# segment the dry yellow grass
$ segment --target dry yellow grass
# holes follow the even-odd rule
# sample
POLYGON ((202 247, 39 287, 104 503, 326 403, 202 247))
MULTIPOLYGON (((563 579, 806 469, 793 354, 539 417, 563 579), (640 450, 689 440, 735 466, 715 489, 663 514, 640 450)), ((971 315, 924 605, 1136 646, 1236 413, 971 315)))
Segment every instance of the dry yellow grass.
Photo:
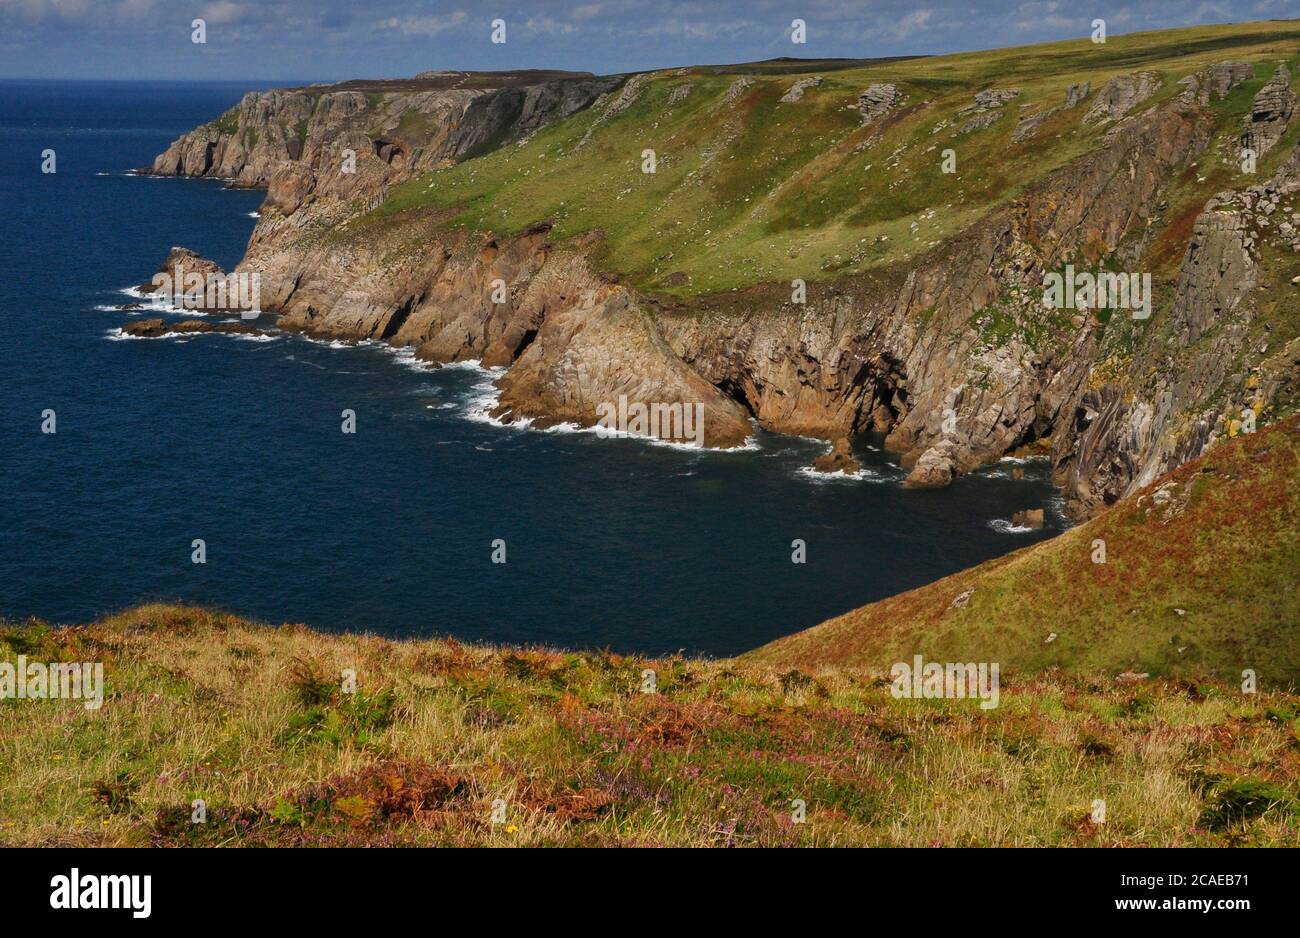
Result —
POLYGON ((974 700, 896 700, 880 676, 852 670, 786 671, 731 661, 658 660, 317 634, 299 626, 271 628, 203 609, 148 605, 89 626, 56 631, 34 624, 0 628, 0 659, 104 661, 108 694, 100 711, 87 710, 79 701, 7 701, 0 705, 0 843, 34 845, 254 844, 637 845, 1180 845, 1296 843, 1300 700, 1285 694, 1245 695, 1225 684, 1161 681, 1136 685, 1058 674, 1004 676, 999 707, 983 711, 974 700), (644 669, 656 671, 658 694, 641 693, 644 669), (190 823, 195 798, 207 803, 206 823, 190 823), (341 692, 344 669, 357 673, 356 694, 341 692), (1104 824, 1092 820, 1097 799, 1107 804, 1104 824), (807 803, 804 823, 793 819, 796 798, 807 803))

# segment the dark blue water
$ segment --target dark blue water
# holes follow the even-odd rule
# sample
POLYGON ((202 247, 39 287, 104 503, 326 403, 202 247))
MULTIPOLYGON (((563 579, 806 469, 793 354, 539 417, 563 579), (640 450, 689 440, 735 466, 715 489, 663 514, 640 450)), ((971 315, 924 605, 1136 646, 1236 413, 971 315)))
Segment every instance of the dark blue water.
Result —
POLYGON ((172 245, 186 245, 230 268, 241 258, 261 195, 202 181, 130 177, 124 171, 147 163, 180 133, 218 114, 248 89, 234 85, 0 82, 0 616, 74 623, 151 598, 209 603, 251 616, 328 628, 653 652, 734 653, 1050 535, 1001 533, 989 521, 1052 499, 1044 464, 1030 465, 1028 481, 1012 481, 1006 467, 969 477, 943 492, 904 492, 900 471, 880 453, 862 448, 873 478, 819 483, 799 473, 824 448, 818 443, 760 434, 757 451, 727 454, 693 453, 629 441, 501 428, 468 418, 485 380, 474 370, 417 371, 380 348, 334 348, 287 335, 265 343, 227 336, 112 341, 110 335, 130 314, 103 308, 130 301, 120 289, 148 279, 172 245), (340 433, 340 411, 356 410, 359 433, 340 433), (41 174, 41 151, 57 151, 57 174, 41 174), (39 432, 44 409, 57 411, 57 434, 39 432), (206 540, 207 564, 191 563, 191 541, 206 540), (506 541, 507 564, 491 564, 491 541, 506 541), (807 542, 807 564, 790 562, 795 537, 807 542))

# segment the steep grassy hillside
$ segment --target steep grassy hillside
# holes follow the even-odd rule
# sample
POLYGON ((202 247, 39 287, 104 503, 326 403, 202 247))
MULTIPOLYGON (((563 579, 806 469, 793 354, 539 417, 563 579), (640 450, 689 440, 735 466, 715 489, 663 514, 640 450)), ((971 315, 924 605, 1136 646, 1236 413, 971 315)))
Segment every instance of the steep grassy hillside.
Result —
POLYGON ((853 666, 882 671, 917 654, 939 661, 996 661, 1007 667, 1037 670, 1050 667, 1173 675, 1211 672, 1236 683, 1244 669, 1254 669, 1263 684, 1300 684, 1300 418, 1225 443, 1083 525, 1053 539, 855 611, 752 652, 748 660, 783 667, 853 666), (1104 542, 1105 563, 1094 562, 1098 542, 1104 542))
MULTIPOLYGON (((394 191, 376 213, 387 216, 422 204, 460 211, 455 224, 509 236, 550 218, 557 240, 599 228, 608 239, 604 264, 638 287, 683 296, 718 292, 771 281, 827 279, 915 258, 1087 151, 1098 149, 1110 124, 1080 121, 1107 79, 1143 69, 1159 76, 1160 89, 1138 109, 1169 101, 1180 92, 1179 79, 1226 59, 1256 63, 1255 76, 1213 104, 1225 143, 1236 136, 1253 97, 1281 60, 1296 64, 1300 26, 1295 21, 1206 27, 1112 37, 1103 45, 1081 39, 1030 47, 846 67, 828 63, 798 101, 781 101, 794 85, 810 77, 762 64, 728 69, 687 68, 635 76, 616 93, 616 107, 596 106, 541 130, 520 144, 412 180, 394 191), (858 96, 873 83, 894 84, 904 98, 879 119, 864 123, 858 96), (986 89, 1021 91, 999 107, 972 113, 973 94, 986 89), (1075 108, 1060 108, 1071 85, 1088 82, 1092 95, 1075 108), (1011 140, 1019 119, 1040 116, 1044 119, 1020 140, 1011 140), (956 173, 941 172, 944 149, 956 151, 956 173), (643 150, 655 151, 655 173, 642 172, 643 150)), ((1174 198, 1179 207, 1197 205, 1240 179, 1233 167, 1216 159, 1186 179, 1174 198)), ((1157 275, 1176 269, 1187 232, 1175 255, 1160 254, 1157 275)), ((1282 145, 1260 163, 1260 179, 1286 156, 1282 145)))
POLYGON ((1234 683, 1154 681, 1134 686, 1099 677, 1003 676, 999 707, 984 711, 975 700, 894 700, 886 683, 848 669, 809 674, 747 662, 649 661, 610 655, 464 646, 452 641, 392 642, 373 637, 320 635, 297 625, 275 629, 200 609, 150 605, 83 627, 55 630, 36 623, 0 627, 0 661, 103 661, 108 691, 102 710, 86 710, 80 701, 0 700, 0 845, 320 845, 324 844, 635 845, 1159 845, 1296 844, 1300 815, 1300 697, 1278 693, 1242 695, 1234 683), (657 671, 658 694, 640 693, 646 668, 657 671), (341 693, 342 669, 356 671, 356 693, 341 693), (192 823, 195 799, 206 802, 206 822, 192 823), (794 821, 795 799, 806 803, 804 823, 794 821))

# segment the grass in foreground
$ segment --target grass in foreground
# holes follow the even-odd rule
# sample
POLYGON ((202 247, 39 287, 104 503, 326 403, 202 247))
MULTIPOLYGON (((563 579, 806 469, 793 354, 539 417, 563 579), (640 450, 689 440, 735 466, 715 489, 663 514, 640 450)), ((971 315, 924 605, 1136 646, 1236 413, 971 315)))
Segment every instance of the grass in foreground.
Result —
POLYGON ((35 623, 0 628, 0 660, 103 660, 109 694, 99 712, 74 701, 0 701, 0 843, 32 845, 1284 845, 1297 843, 1300 826, 1300 697, 1285 693, 1245 695, 1226 683, 1160 680, 1134 684, 1060 674, 1003 675, 1000 707, 985 712, 973 701, 894 700, 885 679, 852 670, 805 672, 733 661, 645 660, 614 655, 466 646, 449 640, 391 641, 371 636, 318 634, 300 626, 268 627, 203 609, 154 604, 91 625, 58 630, 35 623), (641 693, 645 669, 656 671, 658 694, 641 693), (341 692, 342 670, 356 670, 356 693, 341 692), (206 823, 191 823, 194 800, 207 802, 206 823), (793 821, 795 799, 806 802, 806 823, 793 821), (1106 803, 1104 824, 1092 820, 1097 799, 1106 803))

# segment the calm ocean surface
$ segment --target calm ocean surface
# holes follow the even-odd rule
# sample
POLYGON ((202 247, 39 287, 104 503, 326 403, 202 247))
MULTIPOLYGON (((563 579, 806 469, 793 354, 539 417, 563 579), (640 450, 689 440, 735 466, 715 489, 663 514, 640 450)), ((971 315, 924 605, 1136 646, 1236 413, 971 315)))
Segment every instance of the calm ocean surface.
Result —
POLYGON ((0 82, 0 503, 0 617, 74 623, 151 598, 206 603, 273 622, 294 621, 322 628, 661 653, 732 654, 1053 534, 1064 524, 1053 508, 1046 532, 1010 533, 995 521, 1020 508, 1057 504, 1043 462, 1030 463, 1025 481, 1013 481, 1006 463, 938 492, 905 492, 896 463, 863 445, 858 453, 871 472, 862 480, 818 480, 798 471, 825 448, 819 443, 759 433, 757 450, 726 454, 699 453, 585 434, 506 429, 474 417, 490 397, 489 375, 467 367, 431 371, 380 347, 336 347, 285 335, 266 342, 221 335, 122 340, 112 333, 131 316, 110 307, 131 301, 122 289, 149 279, 173 244, 192 248, 230 269, 242 256, 262 193, 224 190, 218 182, 130 177, 181 133, 219 114, 250 87, 232 84, 20 82, 0 82), (340 433, 340 410, 358 413, 358 434, 340 433), (491 541, 505 539, 508 563, 491 564, 491 541), (191 541, 206 540, 207 564, 191 563, 191 541), (42 150, 57 153, 57 174, 41 174, 42 150), (790 562, 795 537, 807 542, 807 564, 790 562), (57 412, 57 434, 40 433, 45 409, 57 412))

